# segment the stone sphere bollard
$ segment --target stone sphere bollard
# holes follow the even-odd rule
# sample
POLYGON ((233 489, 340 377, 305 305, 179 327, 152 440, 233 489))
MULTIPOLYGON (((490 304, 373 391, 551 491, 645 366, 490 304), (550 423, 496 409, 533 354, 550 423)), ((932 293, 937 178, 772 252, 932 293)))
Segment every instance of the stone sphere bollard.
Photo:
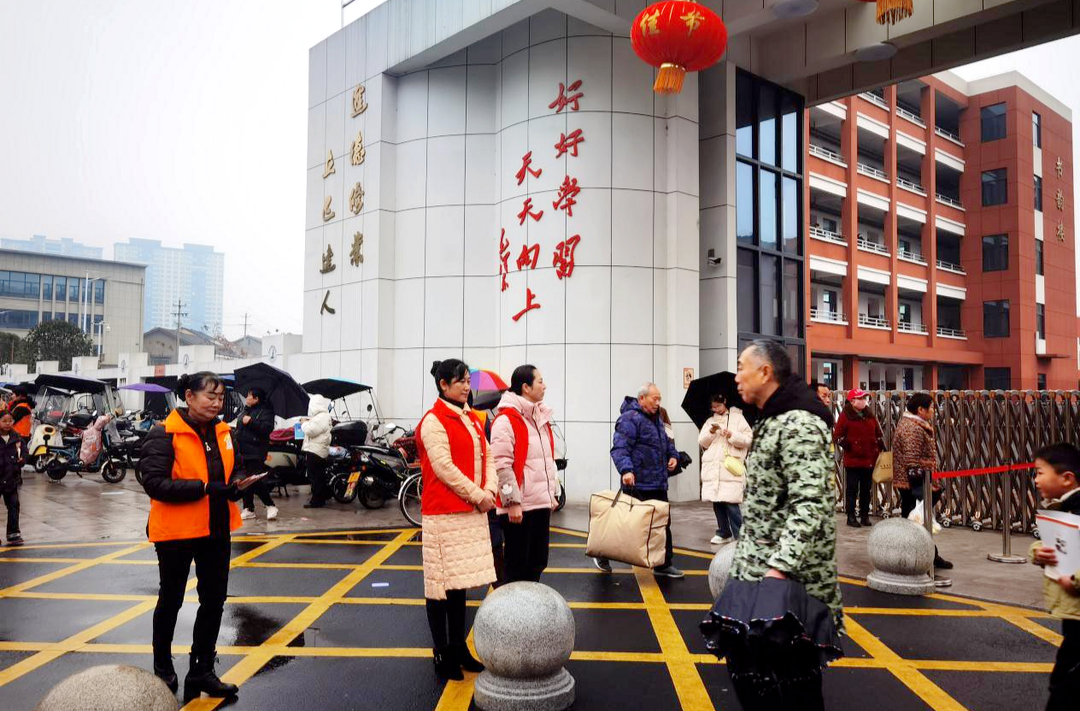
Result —
POLYGON ((89 708, 98 711, 177 711, 179 706, 177 699, 164 682, 150 671, 126 665, 101 665, 84 670, 69 677, 52 688, 36 708, 36 711, 82 711, 89 708))
POLYGON ((867 577, 868 587, 884 592, 906 595, 920 595, 934 592, 935 586, 930 571, 934 557, 934 544, 931 536, 926 529, 904 518, 889 518, 873 526, 867 540, 867 549, 873 570, 867 577))
POLYGON ((517 582, 503 586, 487 596, 477 612, 473 630, 476 652, 487 668, 476 680, 474 698, 475 705, 484 711, 562 711, 573 703, 575 696, 575 680, 563 667, 573 651, 575 636, 575 624, 571 610, 562 596, 550 587, 535 582, 517 582))
POLYGON ((714 601, 718 600, 726 584, 733 561, 736 548, 736 542, 730 542, 722 546, 711 561, 708 572, 708 585, 714 601))

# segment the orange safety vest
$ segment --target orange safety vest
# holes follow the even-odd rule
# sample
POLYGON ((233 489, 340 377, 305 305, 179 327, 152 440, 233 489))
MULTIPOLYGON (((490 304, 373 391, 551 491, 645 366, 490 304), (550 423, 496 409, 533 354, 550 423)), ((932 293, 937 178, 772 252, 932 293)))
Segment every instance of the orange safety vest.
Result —
POLYGON ((14 430, 25 440, 29 440, 31 435, 33 419, 32 413, 33 411, 29 403, 25 400, 20 399, 12 403, 9 408, 13 416, 19 414, 17 411, 21 409, 26 410, 26 416, 14 424, 14 430))
MULTIPOLYGON (((196 501, 181 503, 173 503, 151 500, 148 528, 149 541, 154 542, 202 538, 210 535, 210 500, 207 495, 196 501)), ((200 480, 205 483, 209 480, 208 465, 204 443, 200 437, 181 416, 176 409, 164 421, 165 432, 172 435, 174 458, 171 478, 200 480)), ((234 465, 235 453, 229 426, 220 422, 215 425, 215 433, 224 468, 226 484, 230 480, 234 465)), ((242 523, 236 502, 228 501, 230 531, 238 529, 242 523)))

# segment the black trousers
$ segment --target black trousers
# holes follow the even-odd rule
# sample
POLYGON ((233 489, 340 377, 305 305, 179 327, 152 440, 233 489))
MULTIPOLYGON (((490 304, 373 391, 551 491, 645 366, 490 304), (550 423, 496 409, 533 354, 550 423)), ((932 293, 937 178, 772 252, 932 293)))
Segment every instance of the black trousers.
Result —
MULTIPOLYGON (((636 488, 628 489, 624 487, 623 490, 630 495, 642 501, 654 500, 668 502, 669 499, 667 490, 659 489, 642 489, 636 488)), ((670 515, 666 529, 666 541, 665 560, 663 565, 657 567, 666 567, 671 565, 673 560, 673 544, 671 530, 670 515)))
POLYGON ((1050 695, 1046 711, 1071 711, 1077 708, 1078 699, 1080 699, 1080 620, 1063 620, 1062 625, 1064 639, 1057 655, 1055 664, 1050 677, 1050 695))
POLYGON ((500 515, 499 519, 504 539, 505 583, 521 581, 539 582, 541 575, 548 564, 549 550, 549 533, 551 510, 546 508, 524 512, 521 523, 511 523, 508 514, 500 515))
POLYGON ((464 645, 466 640, 465 628, 466 610, 466 590, 446 590, 446 600, 426 599, 426 611, 435 649, 441 650, 451 646, 457 646, 464 645))
POLYGON ((308 477, 311 485, 311 502, 324 503, 330 498, 326 481, 326 460, 308 451, 306 459, 308 477))
POLYGON ((744 711, 774 711, 780 709, 797 709, 801 711, 824 711, 821 669, 811 664, 783 659, 781 654, 769 659, 757 659, 739 654, 728 654, 727 659, 728 671, 739 702, 744 711))
POLYGON ((4 491, 2 494, 7 511, 7 517, 6 532, 9 539, 20 534, 20 527, 19 520, 20 512, 19 493, 17 487, 9 491, 4 491))
MULTIPOLYGON (((257 482, 245 490, 243 494, 243 508, 250 510, 254 510, 254 500, 257 495, 264 505, 268 507, 273 506, 273 501, 270 495, 270 489, 265 480, 257 482)), ((263 472, 265 469, 263 462, 257 459, 251 459, 245 458, 241 464, 245 476, 252 476, 263 472)))
MULTIPOLYGON (((923 494, 922 480, 913 478, 909 480, 911 487, 910 489, 895 489, 899 493, 901 504, 901 514, 903 518, 907 518, 908 514, 915 509, 917 500, 922 498, 923 494)), ((936 505, 942 494, 941 490, 933 491, 933 501, 936 505)))
POLYGON ((852 518, 856 517, 856 500, 858 503, 858 516, 865 518, 869 516, 873 484, 872 480, 873 468, 866 468, 846 467, 846 512, 848 517, 852 518))
POLYGON ((199 605, 194 626, 191 654, 211 657, 215 652, 227 591, 230 556, 230 538, 226 536, 161 542, 155 544, 158 560, 160 586, 157 604, 153 618, 153 646, 155 663, 169 661, 177 617, 182 605, 191 565, 194 560, 198 582, 197 587, 199 605))

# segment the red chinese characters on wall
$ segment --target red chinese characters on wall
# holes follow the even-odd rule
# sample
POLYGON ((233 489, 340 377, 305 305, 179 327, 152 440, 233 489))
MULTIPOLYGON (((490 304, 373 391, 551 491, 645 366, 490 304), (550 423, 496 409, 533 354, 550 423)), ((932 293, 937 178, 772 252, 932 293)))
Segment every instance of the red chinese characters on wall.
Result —
MULTIPOLYGON (((575 251, 583 240, 578 233, 558 243, 552 257, 552 265, 559 280, 572 277, 575 265, 575 251)), ((579 79, 568 84, 559 83, 558 95, 549 106, 557 114, 567 110, 573 112, 580 111, 580 101, 585 95, 581 90, 583 82, 579 79)), ((565 211, 566 218, 573 218, 573 206, 577 204, 581 189, 576 178, 565 175, 552 209, 565 211)), ((582 129, 578 128, 566 133, 560 132, 559 140, 553 144, 555 151, 555 160, 565 156, 576 158, 579 154, 579 146, 586 141, 582 129)), ((499 248, 500 291, 507 291, 512 242, 506 238, 506 229, 500 231, 499 248)), ((539 263, 540 245, 535 243, 531 247, 527 243, 522 245, 515 264, 518 271, 535 270, 539 263)), ((529 174, 538 179, 545 168, 533 165, 533 151, 529 151, 522 158, 521 167, 516 174, 517 185, 522 185, 529 174)), ((543 217, 545 211, 534 209, 532 197, 525 196, 522 209, 517 215, 519 226, 524 226, 529 218, 538 223, 543 217)), ((542 308, 536 294, 527 287, 525 307, 511 318, 516 323, 530 311, 542 308)))

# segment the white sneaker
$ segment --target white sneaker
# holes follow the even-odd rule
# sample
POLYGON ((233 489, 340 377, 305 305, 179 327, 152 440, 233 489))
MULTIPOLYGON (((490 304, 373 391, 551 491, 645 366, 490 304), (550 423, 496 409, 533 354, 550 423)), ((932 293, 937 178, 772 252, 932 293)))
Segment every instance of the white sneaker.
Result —
POLYGON ((246 520, 252 519, 256 518, 256 514, 254 510, 246 509, 242 509, 241 514, 241 519, 246 520))
POLYGON ((277 506, 269 506, 266 511, 267 519, 268 521, 272 521, 277 519, 279 512, 277 506))
POLYGON ((718 535, 714 535, 710 542, 711 544, 716 545, 723 545, 732 541, 734 539, 731 537, 722 537, 718 535))

